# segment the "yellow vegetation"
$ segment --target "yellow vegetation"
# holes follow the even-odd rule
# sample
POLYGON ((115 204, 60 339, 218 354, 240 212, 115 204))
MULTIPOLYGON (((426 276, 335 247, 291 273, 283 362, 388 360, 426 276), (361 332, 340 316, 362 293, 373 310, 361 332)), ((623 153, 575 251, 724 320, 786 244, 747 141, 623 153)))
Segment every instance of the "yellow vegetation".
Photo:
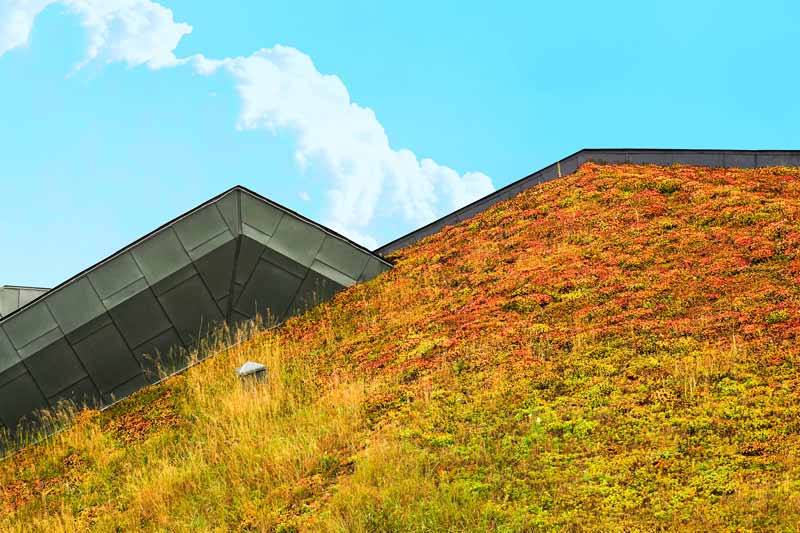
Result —
POLYGON ((224 332, 199 354, 219 353, 166 382, 140 392, 104 413, 81 413, 71 428, 0 463, 0 530, 81 531, 195 530, 332 531, 721 530, 800 530, 800 343, 800 170, 787 168, 746 170, 587 164, 573 175, 538 187, 396 254, 396 269, 346 292, 275 330, 254 326, 233 340, 224 332), (270 381, 259 385, 242 385, 233 370, 248 359, 268 365, 270 381))

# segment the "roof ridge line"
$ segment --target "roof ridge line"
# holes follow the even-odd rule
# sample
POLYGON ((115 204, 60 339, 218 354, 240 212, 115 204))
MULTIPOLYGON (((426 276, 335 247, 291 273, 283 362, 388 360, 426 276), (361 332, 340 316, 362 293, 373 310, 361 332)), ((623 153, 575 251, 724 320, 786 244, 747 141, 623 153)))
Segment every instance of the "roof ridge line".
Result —
MULTIPOLYGON (((331 229, 242 185, 237 184, 166 222, 118 250, 105 257, 53 287, 48 289, 36 298, 8 314, 1 317, 0 322, 4 321, 24 310, 45 296, 64 287, 102 265, 127 252, 159 232, 173 225, 230 194, 236 192, 243 192, 307 223, 336 238, 344 241, 372 257, 391 267, 393 265, 379 254, 359 244, 331 229)), ((242 213, 238 212, 241 220, 242 213)), ((35 288, 33 287, 20 287, 24 288, 35 288)))

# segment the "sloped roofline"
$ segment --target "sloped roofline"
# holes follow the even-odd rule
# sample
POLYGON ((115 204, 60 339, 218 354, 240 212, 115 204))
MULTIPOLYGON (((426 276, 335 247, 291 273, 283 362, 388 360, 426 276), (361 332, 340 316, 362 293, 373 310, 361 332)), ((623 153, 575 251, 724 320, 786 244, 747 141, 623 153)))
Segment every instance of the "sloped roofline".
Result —
POLYGON ((500 201, 510 198, 531 187, 575 172, 585 162, 651 164, 663 166, 678 164, 713 167, 742 168, 756 168, 772 166, 800 166, 800 150, 738 150, 716 149, 663 149, 641 148, 601 148, 591 149, 583 148, 537 171, 507 185, 486 196, 479 199, 436 220, 387 243, 375 250, 378 255, 386 255, 412 244, 439 231, 446 226, 454 224, 471 217, 487 209, 500 201))
MULTIPOLYGON (((510 198, 531 187, 575 172, 579 166, 586 162, 651 164, 663 166, 679 164, 714 167, 753 168, 772 166, 800 166, 800 150, 742 150, 708 149, 601 148, 596 149, 583 148, 496 191, 388 243, 374 250, 370 250, 335 231, 312 220, 295 211, 273 201, 242 185, 236 185, 174 218, 59 284, 18 309, 0 318, 1 323, 27 308, 49 293, 60 289, 68 284, 136 246, 157 233, 235 191, 246 193, 313 226, 330 235, 340 239, 386 264, 391 265, 384 256, 439 231, 446 226, 454 224, 471 217, 506 199, 510 198)), ((2 287, 41 289, 45 288, 8 285, 2 287)))
MULTIPOLYGON (((104 258, 52 288, 43 293, 23 306, 0 318, 0 323, 4 322, 32 305, 45 296, 60 289, 97 268, 132 249, 142 242, 168 227, 191 215, 227 195, 236 191, 245 193, 309 224, 332 236, 344 241, 387 265, 392 266, 389 262, 380 255, 357 243, 335 231, 308 218, 241 185, 236 185, 163 224, 119 250, 104 258)), ((31 287, 21 287, 8 285, 3 287, 14 288, 33 288, 31 287)))

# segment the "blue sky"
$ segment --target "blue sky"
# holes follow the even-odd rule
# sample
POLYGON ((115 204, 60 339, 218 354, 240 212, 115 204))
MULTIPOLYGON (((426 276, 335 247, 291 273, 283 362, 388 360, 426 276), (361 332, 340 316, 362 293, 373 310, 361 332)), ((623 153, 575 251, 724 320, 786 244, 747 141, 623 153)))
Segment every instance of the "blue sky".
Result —
POLYGON ((800 148, 800 105, 797 99, 800 3, 783 2, 682 2, 481 2, 217 2, 129 0, 0 0, 0 283, 53 286, 184 211, 238 183, 370 245, 384 243, 469 200, 511 182, 582 147, 800 148))

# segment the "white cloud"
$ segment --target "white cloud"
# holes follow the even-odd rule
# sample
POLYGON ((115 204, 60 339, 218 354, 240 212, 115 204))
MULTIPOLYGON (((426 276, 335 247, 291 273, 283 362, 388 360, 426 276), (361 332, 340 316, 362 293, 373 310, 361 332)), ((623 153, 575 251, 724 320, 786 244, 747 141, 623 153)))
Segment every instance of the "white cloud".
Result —
POLYGON ((174 51, 182 37, 193 30, 189 24, 175 22, 171 10, 149 0, 60 0, 70 10, 78 15, 90 38, 86 57, 81 65, 96 60, 106 63, 123 62, 131 66, 146 65, 153 69, 173 66, 179 63, 174 51))
POLYGON ((0 57, 13 48, 27 46, 35 18, 49 5, 56 0, 0 0, 0 57))
POLYGON ((308 202, 312 199, 311 198, 310 194, 306 191, 301 191, 297 194, 303 201, 308 202))
MULTIPOLYGON (((209 75, 222 71, 233 78, 241 100, 241 108, 237 126, 242 129, 261 129, 292 132, 297 142, 295 157, 301 169, 325 185, 328 204, 325 224, 370 247, 376 244, 369 231, 376 223, 402 220, 406 224, 421 225, 494 190, 490 177, 478 172, 459 173, 428 158, 420 159, 409 149, 392 149, 385 131, 372 110, 352 102, 347 88, 338 76, 320 73, 309 56, 294 48, 280 45, 260 50, 248 56, 216 60, 200 55, 179 59, 173 53, 182 37, 192 31, 191 25, 175 22, 171 10, 149 0, 56 0, 79 18, 88 35, 87 55, 77 68, 93 61, 104 63, 122 62, 132 66, 144 65, 156 69, 190 63, 198 74, 209 75)), ((27 43, 35 17, 54 0, 0 0, 0 55, 27 43)))
POLYGON ((207 76, 222 69, 234 77, 242 103, 238 126, 243 129, 289 130, 297 138, 296 159, 302 168, 329 183, 327 225, 353 238, 364 238, 369 227, 379 218, 399 215, 406 221, 417 225, 431 221, 443 212, 463 205, 492 191, 493 187, 488 176, 475 172, 463 175, 430 159, 420 159, 408 149, 395 150, 390 145, 387 134, 372 110, 352 102, 348 90, 337 76, 319 73, 309 56, 294 48, 278 45, 247 56, 215 60, 199 56, 193 58, 196 71, 207 76))
POLYGON ((50 4, 59 4, 78 17, 81 25, 87 32, 88 42, 85 59, 75 67, 79 68, 92 61, 100 61, 104 63, 123 62, 130 66, 146 65, 154 69, 177 65, 179 61, 173 53, 182 37, 192 31, 192 27, 185 23, 175 23, 171 10, 149 0, 0 0, 0 56, 13 49, 27 44, 36 17, 50 4))

